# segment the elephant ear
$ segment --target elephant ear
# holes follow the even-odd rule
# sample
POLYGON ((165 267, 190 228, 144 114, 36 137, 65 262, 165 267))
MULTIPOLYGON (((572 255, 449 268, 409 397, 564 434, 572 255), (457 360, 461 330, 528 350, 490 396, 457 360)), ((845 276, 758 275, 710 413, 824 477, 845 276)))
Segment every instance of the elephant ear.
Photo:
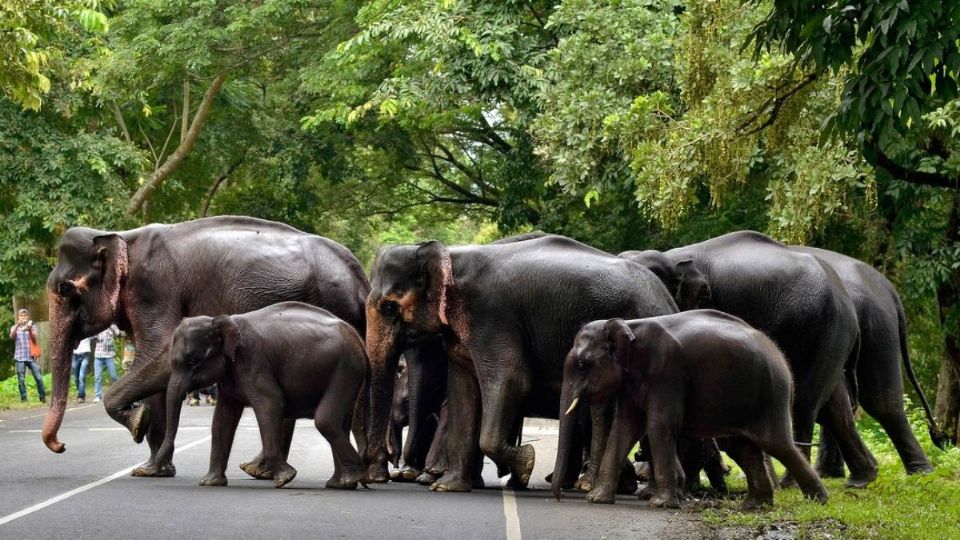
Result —
POLYGON ((447 290, 452 282, 452 264, 448 249, 441 242, 433 240, 422 244, 418 247, 416 255, 419 265, 428 303, 436 306, 440 320, 444 324, 449 324, 446 317, 447 297, 447 290))
POLYGON ((94 258, 92 265, 93 270, 98 273, 102 283, 104 299, 115 313, 118 306, 121 288, 127 277, 128 271, 128 263, 127 244, 121 236, 116 234, 107 234, 94 237, 93 241, 94 258))
POLYGON ((629 364, 632 348, 632 344, 636 339, 634 332, 623 319, 619 318, 607 320, 605 327, 609 339, 612 345, 613 356, 616 362, 623 368, 629 368, 629 364))
POLYGON ((222 315, 214 318, 213 323, 214 327, 218 329, 220 335, 223 343, 223 353, 226 358, 235 362, 237 348, 241 337, 240 330, 232 318, 226 315, 222 315))
POLYGON ((713 307, 712 292, 706 277, 695 266, 693 260, 689 259, 677 262, 677 268, 680 278, 676 299, 678 306, 681 310, 702 309, 713 307))

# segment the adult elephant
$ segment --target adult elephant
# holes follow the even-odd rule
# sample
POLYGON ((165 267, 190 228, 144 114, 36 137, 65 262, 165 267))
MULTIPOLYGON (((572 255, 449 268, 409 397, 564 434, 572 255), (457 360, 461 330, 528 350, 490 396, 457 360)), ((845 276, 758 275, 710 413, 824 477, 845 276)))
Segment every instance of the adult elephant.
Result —
POLYGON ((648 250, 624 252, 620 256, 649 267, 674 294, 681 309, 714 308, 739 317, 771 337, 784 352, 793 370, 796 391, 792 408, 795 440, 809 452, 815 422, 819 422, 837 436, 841 451, 851 470, 848 486, 863 487, 877 478, 877 463, 856 431, 851 403, 844 381, 845 369, 850 373, 858 357, 859 329, 855 308, 840 279, 831 267, 813 255, 802 253, 757 232, 740 231, 665 252, 648 250))
MULTIPOLYGON (((930 435, 935 445, 943 449, 943 443, 925 396, 916 379, 908 354, 906 321, 902 304, 896 289, 884 275, 868 264, 845 255, 817 248, 797 246, 793 250, 813 255, 830 265, 838 275, 855 306, 861 337, 861 344, 856 370, 859 405, 882 425, 896 448, 908 474, 929 472, 933 469, 912 431, 905 413, 901 364, 918 396, 927 418, 930 435)), ((818 471, 825 476, 843 476, 843 462, 837 448, 835 439, 826 429, 821 434, 821 446, 818 455, 818 471)))
POLYGON ((132 334, 137 350, 135 364, 105 393, 104 406, 111 417, 129 429, 137 443, 147 437, 152 454, 148 462, 134 471, 135 476, 155 476, 155 457, 164 436, 164 394, 171 370, 166 354, 173 331, 185 316, 243 313, 283 301, 295 300, 325 308, 365 334, 364 302, 370 287, 358 260, 343 246, 331 240, 303 232, 284 224, 245 217, 223 216, 195 220, 172 225, 155 224, 128 231, 112 232, 72 227, 60 238, 57 264, 48 278, 53 366, 54 398, 41 430, 44 443, 55 453, 66 449, 57 437, 68 398, 71 352, 81 338, 95 334, 113 323, 132 334), (148 398, 144 406, 132 407, 136 401, 148 398), (150 422, 151 412, 158 421, 150 422))
POLYGON ((658 279, 643 267, 561 236, 532 236, 519 241, 479 246, 446 247, 438 241, 381 248, 372 267, 371 292, 367 300, 367 345, 371 363, 370 411, 367 439, 368 477, 374 481, 386 481, 386 454, 384 440, 398 358, 408 341, 441 334, 449 356, 448 395, 449 423, 445 443, 448 468, 432 487, 439 490, 468 491, 471 487, 470 466, 476 444, 504 472, 511 472, 514 485, 526 486, 535 458, 532 445, 516 446, 510 438, 520 415, 558 418, 563 359, 580 327, 591 319, 615 317, 639 318, 676 312, 675 303, 658 279))

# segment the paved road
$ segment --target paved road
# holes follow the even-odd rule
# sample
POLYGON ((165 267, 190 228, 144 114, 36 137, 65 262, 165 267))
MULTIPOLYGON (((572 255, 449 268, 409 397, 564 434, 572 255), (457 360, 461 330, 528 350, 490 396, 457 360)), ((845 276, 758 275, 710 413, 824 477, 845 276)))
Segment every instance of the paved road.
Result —
MULTIPOLYGON (((323 482, 334 472, 329 447, 309 421, 298 422, 289 461, 298 471, 298 477, 283 489, 275 489, 271 483, 249 479, 236 465, 258 453, 261 444, 252 411, 247 411, 241 422, 227 474, 230 485, 222 488, 202 488, 196 484, 207 469, 210 422, 213 406, 184 407, 175 460, 179 476, 166 479, 130 478, 129 470, 145 458, 146 447, 133 444, 127 432, 109 419, 100 405, 86 404, 68 410, 60 436, 69 448, 65 454, 55 455, 42 446, 39 435, 44 409, 0 413, 0 538, 159 538, 200 539, 377 537, 388 538, 508 538, 697 538, 696 526, 685 513, 650 510, 634 497, 621 497, 615 506, 588 505, 580 495, 568 495, 562 502, 553 501, 543 478, 552 468, 556 446, 556 421, 529 422, 523 437, 537 448, 537 462, 530 490, 518 492, 497 487, 466 494, 437 494, 412 484, 390 484, 349 492, 324 489, 323 482)), ((493 466, 488 464, 483 475, 488 486, 500 486, 493 466)))

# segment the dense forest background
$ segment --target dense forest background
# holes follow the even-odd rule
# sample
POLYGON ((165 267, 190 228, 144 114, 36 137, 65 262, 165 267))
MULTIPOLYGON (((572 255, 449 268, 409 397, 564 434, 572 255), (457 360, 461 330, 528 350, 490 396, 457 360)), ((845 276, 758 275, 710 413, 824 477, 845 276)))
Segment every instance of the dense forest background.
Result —
MULTIPOLYGON (((868 0, 836 2, 713 0, 424 1, 406 0, 0 0, 0 303, 41 295, 59 234, 72 225, 119 229, 219 214, 243 214, 277 220, 345 243, 367 265, 380 244, 437 238, 449 243, 485 242, 506 234, 534 229, 565 234, 607 250, 669 248, 744 228, 760 230, 788 243, 815 245, 853 255, 880 268, 897 284, 907 307, 914 364, 928 396, 935 397, 940 425, 956 440, 960 400, 960 103, 960 3, 931 0, 868 0)), ((0 312, 0 323, 10 327, 13 311, 0 312)), ((8 356, 0 371, 12 371, 8 356)))

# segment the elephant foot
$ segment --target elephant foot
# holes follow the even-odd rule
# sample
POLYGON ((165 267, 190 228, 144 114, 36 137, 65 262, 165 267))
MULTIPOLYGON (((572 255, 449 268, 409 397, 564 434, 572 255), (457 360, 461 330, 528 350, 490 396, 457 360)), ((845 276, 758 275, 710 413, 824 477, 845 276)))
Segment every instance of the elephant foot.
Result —
POLYGON ((850 476, 844 486, 848 488, 860 489, 865 488, 877 478, 877 470, 874 468, 863 471, 851 471, 850 476))
MULTIPOLYGON (((525 489, 529 482, 535 463, 535 450, 532 445, 527 444, 520 447, 516 455, 505 464, 509 469, 512 474, 507 485, 515 489, 525 489)), ((498 474, 501 468, 498 465, 498 474)))
POLYGON ((680 508, 680 502, 678 497, 675 494, 672 493, 668 494, 657 494, 650 498, 647 505, 654 508, 680 508))
POLYGON ((421 475, 421 471, 418 470, 409 466, 405 466, 403 469, 391 471, 390 476, 391 481, 400 482, 414 482, 421 475))
POLYGON ((808 499, 814 500, 822 504, 826 504, 829 498, 829 495, 825 487, 821 483, 812 490, 804 490, 805 497, 808 499))
POLYGON ((132 410, 129 420, 130 426, 130 431, 133 437, 135 443, 140 444, 144 439, 147 433, 150 421, 151 413, 149 406, 145 404, 132 410))
POLYGON ((263 459, 262 451, 251 460, 240 464, 239 468, 248 475, 254 479, 267 480, 273 480, 273 472, 266 470, 262 467, 263 459))
POLYGON ((437 476, 428 472, 424 471, 415 480, 417 484, 429 486, 436 482, 438 478, 437 476))
POLYGON ((208 473, 200 480, 199 485, 202 486, 226 486, 228 483, 226 476, 222 474, 216 473, 208 473))
POLYGON ((364 473, 361 469, 351 473, 345 471, 340 474, 330 478, 325 484, 326 488, 334 489, 351 490, 356 489, 358 484, 364 477, 364 473))
POLYGON ((588 502, 596 504, 615 504, 615 497, 613 491, 614 490, 606 489, 602 486, 598 486, 587 494, 585 498, 588 502))
POLYGON ((655 496, 656 492, 656 486, 652 483, 648 483, 641 489, 637 493, 638 498, 641 500, 649 500, 655 496))
POLYGON ((471 480, 471 484, 473 489, 485 489, 485 482, 481 474, 474 474, 471 480))
POLYGON ((638 485, 637 481, 626 474, 621 474, 618 483, 616 493, 621 494, 630 495, 636 493, 638 489, 638 485))
POLYGON ((816 470, 817 474, 822 478, 843 478, 846 476, 844 468, 842 464, 838 467, 834 466, 818 466, 816 470))
POLYGON ((138 477, 176 477, 176 469, 172 462, 160 463, 149 463, 139 466, 132 471, 131 476, 138 477))
POLYGON ((637 480, 643 482, 648 482, 652 477, 650 465, 646 460, 641 462, 634 462, 634 473, 637 480))
POLYGON ((905 464, 906 474, 910 475, 915 474, 928 474, 934 471, 934 468, 929 462, 924 461, 915 463, 905 464))
POLYGON ((793 476, 787 472, 782 478, 780 482, 780 488, 785 489, 798 487, 797 483, 793 476))
POLYGON ((594 489, 596 482, 597 472, 589 469, 579 477, 574 484, 574 488, 582 493, 588 493, 594 489))
POLYGON ((385 463, 375 463, 370 464, 367 469, 366 478, 364 483, 387 483, 390 479, 385 463))
POLYGON ((282 463, 278 464, 274 471, 272 478, 276 488, 281 488, 295 478, 297 474, 297 470, 283 461, 282 463))
POLYGON ((431 484, 429 489, 432 491, 443 492, 468 492, 472 490, 472 484, 458 475, 450 474, 445 474, 445 475, 432 484, 431 484))
POLYGON ((764 496, 758 497, 752 496, 748 496, 741 505, 741 510, 746 511, 751 511, 772 506, 773 502, 773 498, 771 494, 770 496, 764 496))

